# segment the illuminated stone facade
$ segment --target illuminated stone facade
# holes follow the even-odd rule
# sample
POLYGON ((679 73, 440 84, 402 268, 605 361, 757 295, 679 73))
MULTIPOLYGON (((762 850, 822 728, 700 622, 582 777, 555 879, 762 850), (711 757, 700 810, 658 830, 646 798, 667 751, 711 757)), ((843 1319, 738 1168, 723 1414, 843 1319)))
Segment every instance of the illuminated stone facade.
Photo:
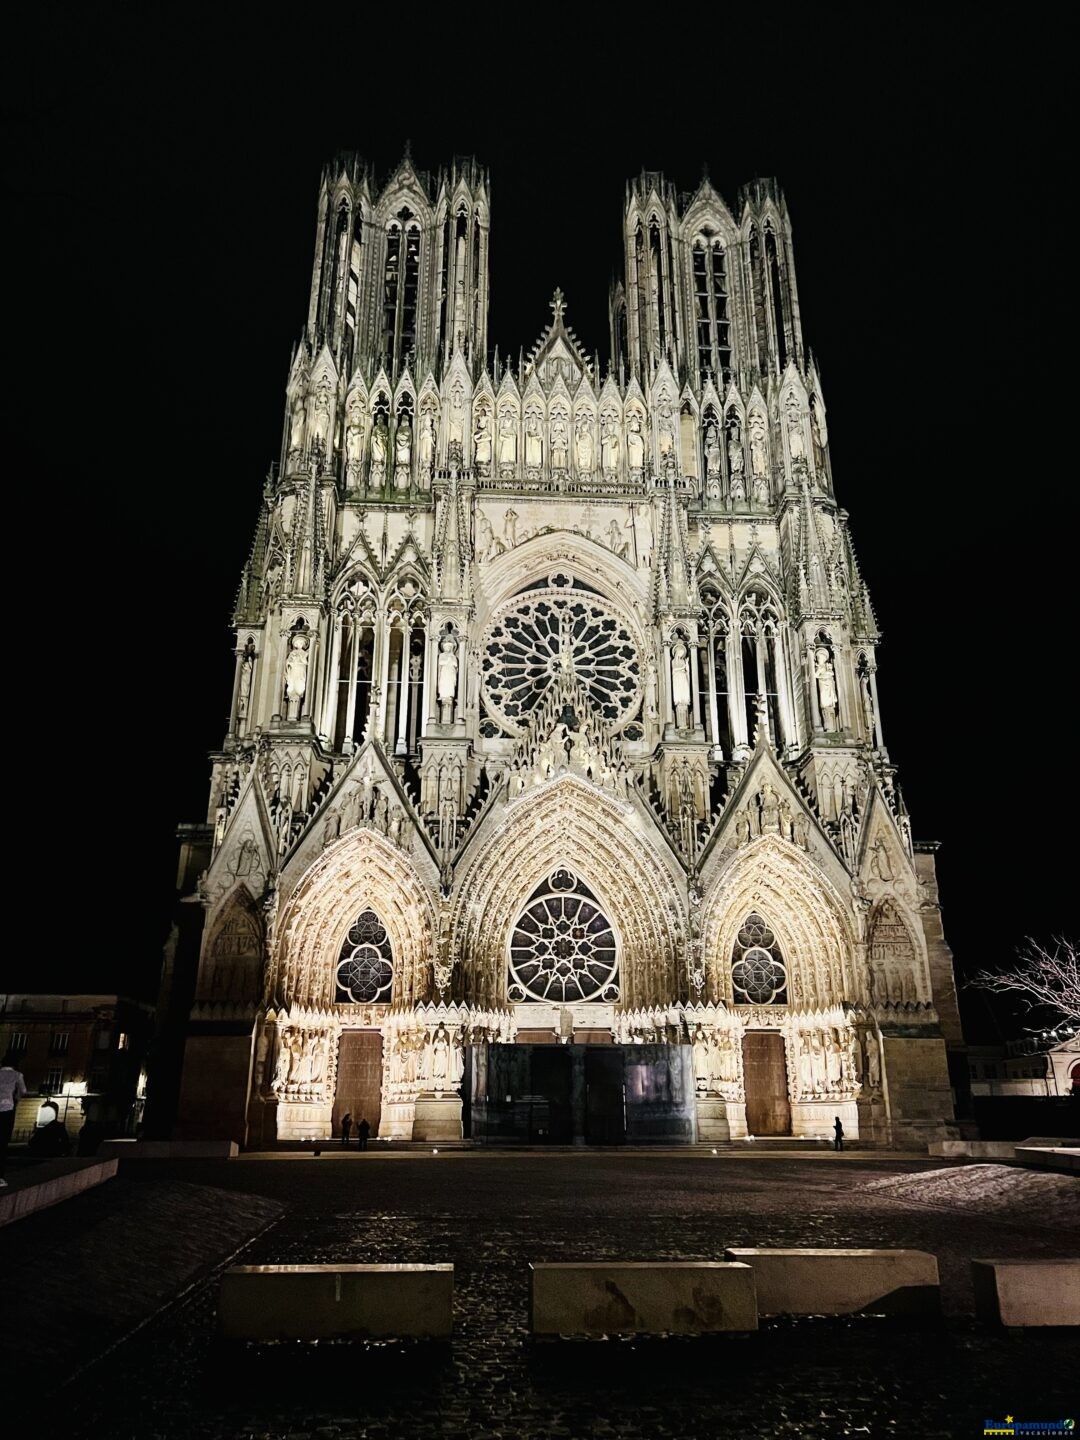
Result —
POLYGON ((579 1042, 671 1047, 673 1085, 683 1076, 699 1141, 770 1132, 821 1135, 840 1115, 850 1138, 908 1138, 952 1120, 946 1049, 961 1044, 949 950, 942 939, 932 848, 915 845, 883 738, 876 680, 877 625, 834 489, 822 385, 803 347, 788 209, 773 181, 747 187, 732 211, 706 181, 692 197, 647 173, 626 188, 624 278, 610 293, 610 359, 602 365, 575 337, 558 291, 537 343, 511 361, 488 349, 490 179, 472 161, 426 177, 407 158, 384 186, 353 156, 323 172, 309 316, 288 377, 280 457, 267 480, 234 614, 236 662, 228 732, 214 762, 207 828, 187 827, 185 862, 203 919, 182 1086, 179 1134, 229 1134, 252 1142, 325 1137, 344 1109, 377 1110, 382 1137, 459 1136, 491 1044, 579 1042))

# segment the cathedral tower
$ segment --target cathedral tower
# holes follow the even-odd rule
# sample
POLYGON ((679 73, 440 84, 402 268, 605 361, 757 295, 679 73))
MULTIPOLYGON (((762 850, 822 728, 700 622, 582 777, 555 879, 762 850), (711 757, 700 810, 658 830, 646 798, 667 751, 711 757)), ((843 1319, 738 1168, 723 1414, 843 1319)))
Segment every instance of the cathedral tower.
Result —
POLYGON ((879 631, 834 484, 822 384, 801 335, 790 214, 774 181, 755 181, 731 209, 706 180, 689 197, 653 173, 626 188, 623 276, 610 293, 612 364, 604 376, 570 325, 564 294, 516 367, 487 354, 489 181, 473 159, 426 176, 406 157, 384 184, 354 155, 323 171, 307 327, 287 373, 281 449, 264 486, 235 608, 235 669, 227 734, 214 757, 206 825, 184 827, 181 912, 170 973, 191 978, 178 1132, 264 1143, 326 1137, 346 1109, 374 1118, 386 1138, 528 1136, 526 1095, 547 1094, 560 1138, 706 1141, 756 1134, 820 1135, 839 1113, 850 1136, 885 1142, 938 1135, 953 1117, 946 1052, 962 1045, 949 952, 942 936, 931 846, 915 844, 884 737, 877 681, 879 631))

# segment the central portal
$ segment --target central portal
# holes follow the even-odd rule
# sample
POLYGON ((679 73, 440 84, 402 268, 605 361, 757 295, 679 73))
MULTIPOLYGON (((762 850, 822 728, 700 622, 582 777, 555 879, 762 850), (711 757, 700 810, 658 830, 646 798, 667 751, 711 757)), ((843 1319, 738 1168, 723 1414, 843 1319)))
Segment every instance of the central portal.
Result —
POLYGON ((776 1031, 749 1031, 744 1035, 742 1044, 746 1103, 746 1124, 750 1135, 787 1135, 791 1133, 791 1121, 784 1037, 776 1031))
POLYGON ((489 1143, 603 1145, 695 1142, 695 1105, 690 1046, 683 1045, 493 1044, 473 1046, 466 1072, 469 1076, 470 1135, 477 1141, 489 1143))

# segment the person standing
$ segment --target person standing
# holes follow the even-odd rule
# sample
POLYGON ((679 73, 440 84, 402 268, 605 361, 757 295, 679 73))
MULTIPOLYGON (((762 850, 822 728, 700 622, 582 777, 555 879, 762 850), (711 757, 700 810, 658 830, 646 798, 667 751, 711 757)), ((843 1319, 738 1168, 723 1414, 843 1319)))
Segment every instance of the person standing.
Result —
POLYGON ((366 1118, 362 1117, 357 1127, 358 1148, 361 1150, 366 1150, 367 1142, 370 1131, 370 1125, 366 1118))
POLYGON ((4 1178, 8 1148, 13 1130, 18 1101, 28 1093, 23 1075, 18 1068, 16 1052, 10 1051, 0 1069, 0 1188, 6 1188, 8 1182, 4 1178))
POLYGON ((341 1142, 343 1147, 347 1147, 350 1137, 352 1129, 352 1118, 350 1112, 346 1112, 342 1117, 341 1124, 341 1142))
POLYGON ((834 1150, 840 1152, 844 1151, 844 1129, 840 1118, 836 1117, 834 1123, 834 1150))

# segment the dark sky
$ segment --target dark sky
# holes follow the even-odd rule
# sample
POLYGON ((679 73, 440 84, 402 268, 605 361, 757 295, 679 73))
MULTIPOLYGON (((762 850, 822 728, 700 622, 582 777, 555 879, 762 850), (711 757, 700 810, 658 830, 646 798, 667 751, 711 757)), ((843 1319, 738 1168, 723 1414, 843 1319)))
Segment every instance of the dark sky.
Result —
MULTIPOLYGON (((223 738, 231 673, 227 623, 267 467, 277 452, 287 365, 306 313, 320 164, 338 149, 357 149, 386 173, 410 139, 419 166, 474 152, 492 171, 492 341, 514 353, 540 333, 557 283, 584 346, 606 353, 608 280, 619 265, 623 182, 644 166, 693 189, 705 167, 726 198, 755 175, 777 175, 792 211, 804 336, 821 363, 837 484, 884 633, 879 675, 886 738, 920 839, 937 839, 946 930, 962 970, 1006 959, 1026 932, 1046 937, 1075 919, 1076 794, 1067 761, 1075 664, 1073 445, 1066 372, 1073 267, 1066 260, 1063 212, 1073 166, 1065 142, 1066 42, 1054 7, 1034 7, 1014 34, 989 6, 798 6, 739 22, 730 10, 668 7, 622 47, 573 12, 449 8, 440 28, 401 8, 375 33, 370 7, 166 7, 51 7, 16 33, 6 60, 5 196, 21 252, 8 269, 9 365, 39 416, 16 428, 27 448, 23 538, 44 559, 16 608, 28 691, 7 690, 9 717, 27 717, 26 776, 27 849, 14 828, 17 885, 45 888, 67 919, 16 952, 10 988, 154 990, 175 875, 174 823, 204 818, 208 750, 223 738)), ((977 997, 969 1021, 980 1032, 988 1019, 977 997)))

